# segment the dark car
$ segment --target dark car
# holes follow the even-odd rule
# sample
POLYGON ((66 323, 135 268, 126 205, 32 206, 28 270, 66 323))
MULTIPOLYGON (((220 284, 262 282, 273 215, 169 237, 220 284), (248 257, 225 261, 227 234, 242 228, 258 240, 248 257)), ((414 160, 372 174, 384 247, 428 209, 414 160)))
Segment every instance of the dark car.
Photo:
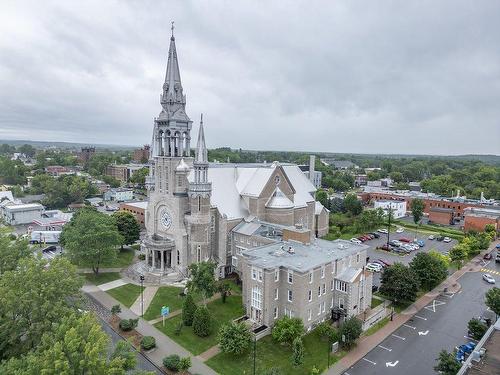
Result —
POLYGON ((42 252, 56 251, 57 249, 58 248, 54 245, 49 245, 51 246, 48 246, 42 249, 42 252))
POLYGON ((373 238, 380 238, 380 235, 379 234, 375 232, 373 232, 369 233, 373 236, 375 237, 373 238))
POLYGON ((437 239, 435 240, 439 241, 443 241, 444 240, 444 236, 441 236, 441 235, 435 238, 437 239))
POLYGON ((380 246, 379 249, 387 251, 391 251, 392 249, 386 244, 384 244, 380 246))
POLYGON ((408 243, 412 242, 410 239, 402 237, 402 238, 399 239, 400 242, 404 242, 408 243))
POLYGON ((484 253, 483 259, 487 260, 491 260, 492 258, 492 254, 490 253, 486 253, 485 255, 484 253))

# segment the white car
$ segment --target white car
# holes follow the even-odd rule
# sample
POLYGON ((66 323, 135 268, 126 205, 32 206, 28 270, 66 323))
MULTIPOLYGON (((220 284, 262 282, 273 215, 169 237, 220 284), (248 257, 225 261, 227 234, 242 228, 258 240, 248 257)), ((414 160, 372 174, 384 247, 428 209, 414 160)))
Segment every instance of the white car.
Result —
POLYGON ((366 269, 373 272, 381 272, 383 267, 380 264, 376 263, 369 263, 366 265, 366 269))
POLYGON ((400 227, 398 229, 397 227, 396 233, 403 233, 404 232, 404 228, 400 227))
POLYGON ((490 284, 495 284, 496 281, 495 280, 490 274, 483 274, 482 276, 483 280, 484 280, 490 284))
POLYGON ((451 239, 448 237, 444 237, 443 242, 449 243, 450 241, 451 243, 451 239))
POLYGON ((376 230, 380 233, 382 233, 387 234, 388 232, 388 230, 384 228, 383 228, 376 230))
POLYGON ((358 244, 362 244, 362 241, 361 241, 356 238, 351 238, 350 241, 352 243, 358 244))
POLYGON ((434 240, 435 238, 435 236, 433 235, 429 235, 428 239, 430 240, 434 240))

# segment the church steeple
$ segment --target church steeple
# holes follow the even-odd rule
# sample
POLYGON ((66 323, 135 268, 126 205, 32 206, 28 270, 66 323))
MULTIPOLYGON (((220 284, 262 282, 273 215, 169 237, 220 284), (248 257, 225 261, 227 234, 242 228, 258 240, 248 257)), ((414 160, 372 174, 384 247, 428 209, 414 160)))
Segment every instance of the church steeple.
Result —
POLYGON ((187 103, 185 97, 183 94, 183 90, 181 82, 179 65, 178 60, 175 42, 175 38, 173 32, 174 27, 172 21, 172 35, 170 39, 167 67, 161 100, 161 104, 165 110, 172 112, 172 109, 177 109, 179 105, 183 106, 187 103))
POLYGON ((204 133, 203 122, 203 114, 201 114, 200 125, 199 129, 198 136, 197 144, 195 152, 195 157, 194 164, 199 164, 197 165, 204 164, 208 164, 208 159, 204 133))
POLYGON ((211 183, 208 182, 208 168, 209 166, 203 126, 203 115, 201 115, 200 126, 199 128, 197 145, 195 151, 195 158, 193 163, 194 181, 190 185, 190 196, 192 197, 200 195, 206 197, 211 194, 211 183))

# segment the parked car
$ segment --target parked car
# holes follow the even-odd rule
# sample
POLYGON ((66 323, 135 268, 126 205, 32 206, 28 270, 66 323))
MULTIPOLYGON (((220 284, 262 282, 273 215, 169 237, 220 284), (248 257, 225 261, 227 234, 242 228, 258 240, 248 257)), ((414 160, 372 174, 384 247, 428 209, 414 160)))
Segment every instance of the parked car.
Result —
POLYGON ((376 232, 371 232, 370 234, 374 236, 374 238, 380 238, 380 234, 376 232))
POLYGON ((384 228, 383 228, 376 230, 380 233, 382 233, 387 234, 388 232, 388 230, 384 228))
POLYGON ((374 239, 375 237, 373 234, 369 233, 364 236, 370 237, 368 238, 370 239, 374 239))
POLYGON ((451 238, 448 237, 444 237, 443 242, 447 243, 451 242, 451 238))
POLYGON ((391 251, 392 249, 390 245, 389 246, 386 244, 384 244, 380 246, 379 249, 387 251, 391 251))
POLYGON ((380 264, 374 263, 368 263, 365 268, 370 271, 375 272, 381 272, 382 270, 382 266, 380 264))
POLYGON ((362 236, 359 236, 357 239, 362 242, 365 242, 366 240, 366 238, 362 236))
POLYGON ((445 237, 440 235, 437 237, 436 236, 436 240, 439 241, 443 241, 445 237))
POLYGON ((425 242, 422 240, 417 240, 416 243, 417 243, 419 247, 423 247, 425 246, 425 242))
POLYGON ((351 238, 350 241, 352 243, 358 244, 362 244, 362 242, 356 238, 351 238))
POLYGON ((55 251, 57 250, 57 247, 55 245, 51 245, 49 246, 48 246, 42 249, 42 253, 46 252, 55 251))
POLYGON ((387 266, 385 264, 377 260, 375 260, 371 263, 375 264, 379 264, 382 268, 384 268, 387 266))
POLYGON ((398 240, 393 240, 389 242, 391 243, 390 244, 394 245, 392 246, 398 246, 396 247, 403 245, 401 244, 403 243, 398 240))
POLYGON ((407 238, 402 237, 404 238, 400 238, 399 241, 402 242, 408 243, 413 242, 409 239, 407 238))
POLYGON ((404 232, 404 228, 400 227, 398 229, 397 227, 396 233, 403 233, 404 232))
POLYGON ((465 357, 465 353, 463 351, 459 350, 458 350, 455 355, 455 359, 458 363, 462 363, 464 361, 465 357))
POLYGON ((496 249, 500 249, 500 243, 496 245, 496 249))
POLYGON ((485 255, 484 253, 483 259, 487 260, 491 260, 493 256, 492 257, 492 253, 486 253, 485 255))
POLYGON ((379 258, 378 261, 381 263, 386 264, 384 265, 388 267, 392 265, 392 263, 391 263, 379 258))
POLYGON ((430 240, 434 240, 435 238, 435 236, 431 234, 431 235, 428 236, 429 241, 430 240))
POLYGON ((482 275, 483 280, 484 280, 490 284, 495 284, 495 279, 489 274, 486 273, 482 275))

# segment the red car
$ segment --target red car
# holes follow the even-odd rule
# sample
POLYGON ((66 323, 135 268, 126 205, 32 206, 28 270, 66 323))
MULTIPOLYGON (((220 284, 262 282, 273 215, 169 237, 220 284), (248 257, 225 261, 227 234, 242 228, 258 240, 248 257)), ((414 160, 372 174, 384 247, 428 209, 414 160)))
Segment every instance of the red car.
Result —
POLYGON ((483 259, 487 260, 491 260, 492 258, 492 254, 490 253, 486 253, 483 257, 483 259))
POLYGON ((403 242, 408 243, 412 242, 410 239, 406 238, 400 238, 399 241, 403 242))
POLYGON ((388 266, 386 267, 393 265, 389 262, 385 261, 384 260, 379 258, 377 261, 380 263, 384 264, 386 266, 388 266))

